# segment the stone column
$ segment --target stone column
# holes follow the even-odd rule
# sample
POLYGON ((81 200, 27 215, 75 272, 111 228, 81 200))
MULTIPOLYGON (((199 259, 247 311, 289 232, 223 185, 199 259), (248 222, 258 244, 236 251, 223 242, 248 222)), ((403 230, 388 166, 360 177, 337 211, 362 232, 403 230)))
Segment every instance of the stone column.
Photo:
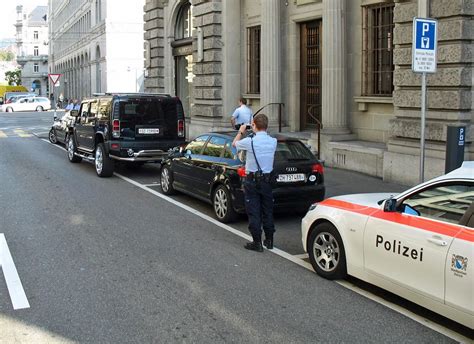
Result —
MULTIPOLYGON (((261 101, 261 107, 269 103, 282 102, 281 91, 281 57, 282 53, 281 48, 281 27, 280 0, 262 0, 261 5, 262 20, 261 35, 261 83, 260 87, 261 101)), ((269 116, 270 126, 277 126, 278 114, 278 105, 272 105, 261 111, 269 116)))
POLYGON ((323 10, 322 71, 322 115, 323 133, 329 135, 346 134, 350 133, 347 126, 348 121, 346 107, 346 66, 345 59, 346 49, 345 32, 346 28, 345 19, 346 15, 345 10, 345 0, 324 0, 323 5, 323 10))

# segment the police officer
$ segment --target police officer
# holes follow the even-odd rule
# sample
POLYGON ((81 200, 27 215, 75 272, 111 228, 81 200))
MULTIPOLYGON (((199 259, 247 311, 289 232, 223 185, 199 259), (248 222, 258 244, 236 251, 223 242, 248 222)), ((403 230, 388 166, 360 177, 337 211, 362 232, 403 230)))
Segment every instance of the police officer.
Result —
POLYGON ((233 142, 233 146, 240 150, 246 151, 246 175, 244 183, 245 202, 246 210, 249 220, 249 230, 253 238, 253 242, 247 243, 244 247, 249 250, 263 252, 262 241, 262 223, 265 236, 264 245, 269 249, 273 249, 273 237, 275 230, 273 219, 273 200, 271 180, 271 176, 277 143, 276 139, 268 135, 266 131, 268 127, 268 117, 263 114, 258 114, 253 119, 251 123, 253 131, 256 135, 243 138, 246 130, 246 125, 242 124, 233 142))
POLYGON ((240 98, 239 101, 239 107, 237 107, 231 117, 231 123, 235 130, 239 130, 240 126, 244 124, 250 125, 252 117, 253 114, 251 109, 247 106, 247 102, 245 98, 240 98))

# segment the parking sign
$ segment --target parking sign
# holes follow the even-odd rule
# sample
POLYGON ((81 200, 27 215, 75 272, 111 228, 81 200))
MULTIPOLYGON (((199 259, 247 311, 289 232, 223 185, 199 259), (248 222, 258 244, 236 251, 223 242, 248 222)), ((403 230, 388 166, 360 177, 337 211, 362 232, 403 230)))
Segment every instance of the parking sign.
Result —
POLYGON ((429 73, 435 73, 437 65, 437 21, 433 19, 419 18, 415 17, 413 21, 413 44, 412 69, 414 72, 429 73))

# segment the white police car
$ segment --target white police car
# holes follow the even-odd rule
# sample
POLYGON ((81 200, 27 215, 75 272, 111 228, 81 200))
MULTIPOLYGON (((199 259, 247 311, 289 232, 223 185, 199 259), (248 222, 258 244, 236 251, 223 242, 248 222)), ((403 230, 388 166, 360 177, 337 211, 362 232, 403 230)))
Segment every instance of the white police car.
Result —
POLYGON ((468 327, 474 329, 474 161, 464 163, 461 167, 445 175, 419 185, 394 197, 389 194, 363 194, 334 197, 313 205, 302 221, 302 243, 309 256, 312 266, 319 275, 329 279, 343 278, 348 274, 388 290, 468 327))

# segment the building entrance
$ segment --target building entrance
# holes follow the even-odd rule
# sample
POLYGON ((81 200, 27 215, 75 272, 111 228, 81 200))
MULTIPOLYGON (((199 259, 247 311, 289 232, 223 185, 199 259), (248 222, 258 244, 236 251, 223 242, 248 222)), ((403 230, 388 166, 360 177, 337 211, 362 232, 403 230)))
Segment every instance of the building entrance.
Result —
POLYGON ((300 88, 301 100, 301 111, 300 116, 301 130, 316 128, 318 121, 321 121, 322 97, 321 98, 322 82, 322 56, 321 52, 322 44, 322 19, 301 24, 301 84, 300 88))

